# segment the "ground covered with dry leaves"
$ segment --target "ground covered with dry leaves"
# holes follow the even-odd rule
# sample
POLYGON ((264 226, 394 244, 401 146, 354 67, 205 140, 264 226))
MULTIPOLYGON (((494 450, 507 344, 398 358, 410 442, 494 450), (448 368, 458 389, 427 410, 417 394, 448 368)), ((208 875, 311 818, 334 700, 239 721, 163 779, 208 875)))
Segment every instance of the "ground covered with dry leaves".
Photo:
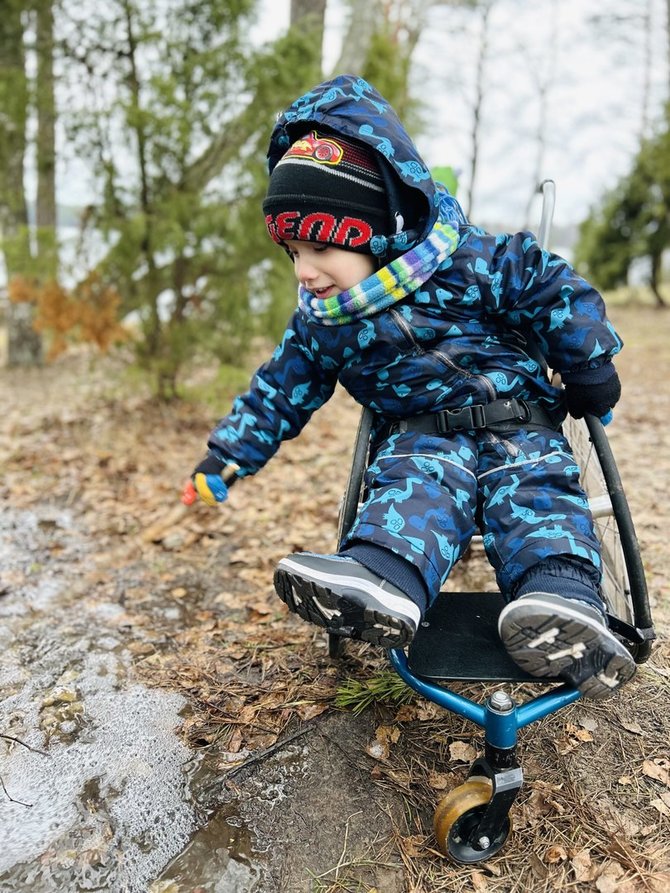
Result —
MULTIPOLYGON (((134 658, 133 674, 145 683, 182 693, 189 707, 179 734, 202 755, 213 783, 203 826, 211 819, 235 827, 248 833, 247 843, 233 842, 258 869, 258 891, 376 891, 382 892, 567 890, 630 893, 670 890, 670 651, 668 647, 670 555, 666 546, 670 521, 670 316, 640 305, 611 313, 627 344, 618 364, 625 391, 609 433, 642 545, 659 641, 651 658, 621 695, 603 704, 578 703, 522 731, 519 751, 526 782, 512 810, 513 833, 501 854, 474 868, 449 865, 436 851, 431 832, 433 806, 442 794, 463 780, 470 762, 481 750, 481 735, 471 724, 415 697, 393 702, 399 687, 380 676, 388 695, 357 714, 335 706, 336 693, 351 679, 364 684, 386 672, 385 659, 366 646, 350 645, 339 661, 330 660, 323 635, 289 614, 272 590, 274 562, 291 550, 332 550, 358 410, 339 393, 257 478, 236 484, 224 508, 181 507, 178 491, 201 451, 215 414, 194 402, 160 407, 124 377, 120 361, 70 355, 43 371, 0 374, 3 414, 0 442, 1 494, 16 511, 46 504, 69 509, 92 546, 84 561, 58 565, 77 597, 117 603, 123 611, 116 621, 134 658)), ((158 891, 213 890, 177 861, 151 889, 158 891)), ((0 596, 21 585, 35 569, 0 571, 0 596)), ((212 843, 212 825, 197 858, 206 862, 212 843)), ((50 549, 54 562, 64 547, 55 534, 50 549)), ((455 687, 480 699, 483 687, 455 687)))

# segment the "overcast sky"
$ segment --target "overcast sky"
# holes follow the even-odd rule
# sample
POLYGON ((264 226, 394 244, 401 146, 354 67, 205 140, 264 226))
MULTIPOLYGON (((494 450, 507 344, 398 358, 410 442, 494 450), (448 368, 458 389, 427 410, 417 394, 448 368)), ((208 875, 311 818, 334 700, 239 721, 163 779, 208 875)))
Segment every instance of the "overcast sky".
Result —
MULTIPOLYGON (((540 210, 536 201, 527 222, 526 209, 535 185, 534 173, 540 108, 538 84, 547 82, 545 147, 541 176, 553 178, 557 185, 556 226, 578 224, 607 189, 629 170, 642 130, 645 71, 650 78, 648 120, 657 122, 668 91, 666 0, 492 0, 487 54, 479 168, 471 220, 489 227, 520 228, 528 224, 535 229, 540 210), (616 28, 590 21, 605 8, 608 15, 637 13, 638 18, 616 28), (649 8, 653 23, 651 45, 646 45, 640 16, 649 8)), ((413 60, 412 95, 422 103, 425 128, 415 139, 429 166, 449 164, 461 172, 460 198, 465 200, 469 184, 474 75, 481 40, 479 15, 467 10, 441 4, 433 7, 413 60)), ((61 204, 85 204, 94 190, 90 171, 85 163, 72 158, 59 182, 58 199, 61 204)), ((280 31, 288 27, 290 0, 260 0, 258 22, 252 37, 258 42, 276 39, 280 31)), ((337 61, 346 24, 347 0, 328 0, 324 51, 326 71, 330 72, 337 61)), ((287 104, 297 96, 286 96, 287 104)))
MULTIPOLYGON (((483 109, 480 167, 474 198, 473 221, 521 226, 532 187, 540 109, 538 85, 546 81, 548 121, 544 137, 548 141, 541 175, 557 181, 556 224, 579 223, 599 196, 626 172, 638 145, 643 118, 645 59, 649 58, 650 95, 649 120, 657 120, 668 89, 666 0, 493 0, 489 26, 489 47, 485 71, 486 93, 483 109), (605 9, 608 14, 636 12, 639 18, 617 28, 589 21, 605 9), (653 22, 651 46, 645 45, 641 16, 649 7, 653 22), (553 55, 551 33, 556 35, 553 55)), ((425 103, 425 118, 432 123, 415 140, 429 165, 449 164, 462 171, 461 198, 467 188, 471 141, 472 101, 475 66, 480 43, 479 19, 469 11, 441 5, 433 9, 414 57, 413 94, 425 103)), ((346 15, 346 0, 329 0, 324 52, 327 70, 336 63, 346 15)), ((289 0, 264 0, 257 35, 272 37, 289 21, 289 0)))

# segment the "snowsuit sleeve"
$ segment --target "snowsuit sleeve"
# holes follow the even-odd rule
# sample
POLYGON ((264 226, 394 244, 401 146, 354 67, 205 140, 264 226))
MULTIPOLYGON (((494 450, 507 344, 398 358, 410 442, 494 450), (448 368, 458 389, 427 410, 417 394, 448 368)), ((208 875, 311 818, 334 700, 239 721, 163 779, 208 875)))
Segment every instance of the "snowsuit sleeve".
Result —
POLYGON ((315 411, 331 397, 337 381, 338 366, 321 350, 318 340, 311 336, 309 325, 300 311, 296 311, 291 319, 280 344, 275 350, 270 360, 257 370, 251 381, 249 390, 235 399, 230 413, 218 422, 208 440, 209 449, 214 449, 226 459, 240 466, 239 476, 254 474, 274 455, 283 441, 297 436, 315 411))
POLYGON ((550 368, 561 373, 600 368, 621 350, 622 342, 607 318, 603 298, 588 282, 578 275, 566 260, 541 248, 530 232, 495 237, 493 249, 476 259, 475 272, 486 311, 502 316, 513 328, 531 332, 550 368))

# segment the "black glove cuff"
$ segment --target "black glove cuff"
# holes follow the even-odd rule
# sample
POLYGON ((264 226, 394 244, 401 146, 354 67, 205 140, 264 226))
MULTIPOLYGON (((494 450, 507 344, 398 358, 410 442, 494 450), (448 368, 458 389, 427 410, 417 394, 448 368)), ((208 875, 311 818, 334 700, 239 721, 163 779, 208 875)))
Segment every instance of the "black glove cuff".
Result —
POLYGON ((193 472, 193 475, 200 473, 220 475, 227 464, 210 452, 205 457, 196 467, 193 472))
POLYGON ((570 372, 561 373, 561 379, 564 384, 585 385, 599 385, 606 382, 616 374, 616 370, 614 365, 608 358, 603 365, 593 368, 586 368, 570 372))

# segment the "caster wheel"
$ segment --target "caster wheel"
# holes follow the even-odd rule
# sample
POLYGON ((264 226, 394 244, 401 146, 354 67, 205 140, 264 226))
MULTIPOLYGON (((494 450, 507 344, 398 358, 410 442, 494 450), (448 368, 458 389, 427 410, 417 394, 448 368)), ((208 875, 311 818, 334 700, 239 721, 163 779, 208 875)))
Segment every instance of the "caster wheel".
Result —
POLYGON ((482 861, 497 853, 503 846, 508 836, 510 828, 509 818, 506 817, 502 827, 493 839, 485 838, 479 842, 470 840, 470 835, 481 819, 492 794, 492 784, 486 779, 477 778, 469 780, 453 790, 439 802, 435 813, 434 824, 435 833, 440 851, 455 862, 463 864, 470 864, 482 861))

